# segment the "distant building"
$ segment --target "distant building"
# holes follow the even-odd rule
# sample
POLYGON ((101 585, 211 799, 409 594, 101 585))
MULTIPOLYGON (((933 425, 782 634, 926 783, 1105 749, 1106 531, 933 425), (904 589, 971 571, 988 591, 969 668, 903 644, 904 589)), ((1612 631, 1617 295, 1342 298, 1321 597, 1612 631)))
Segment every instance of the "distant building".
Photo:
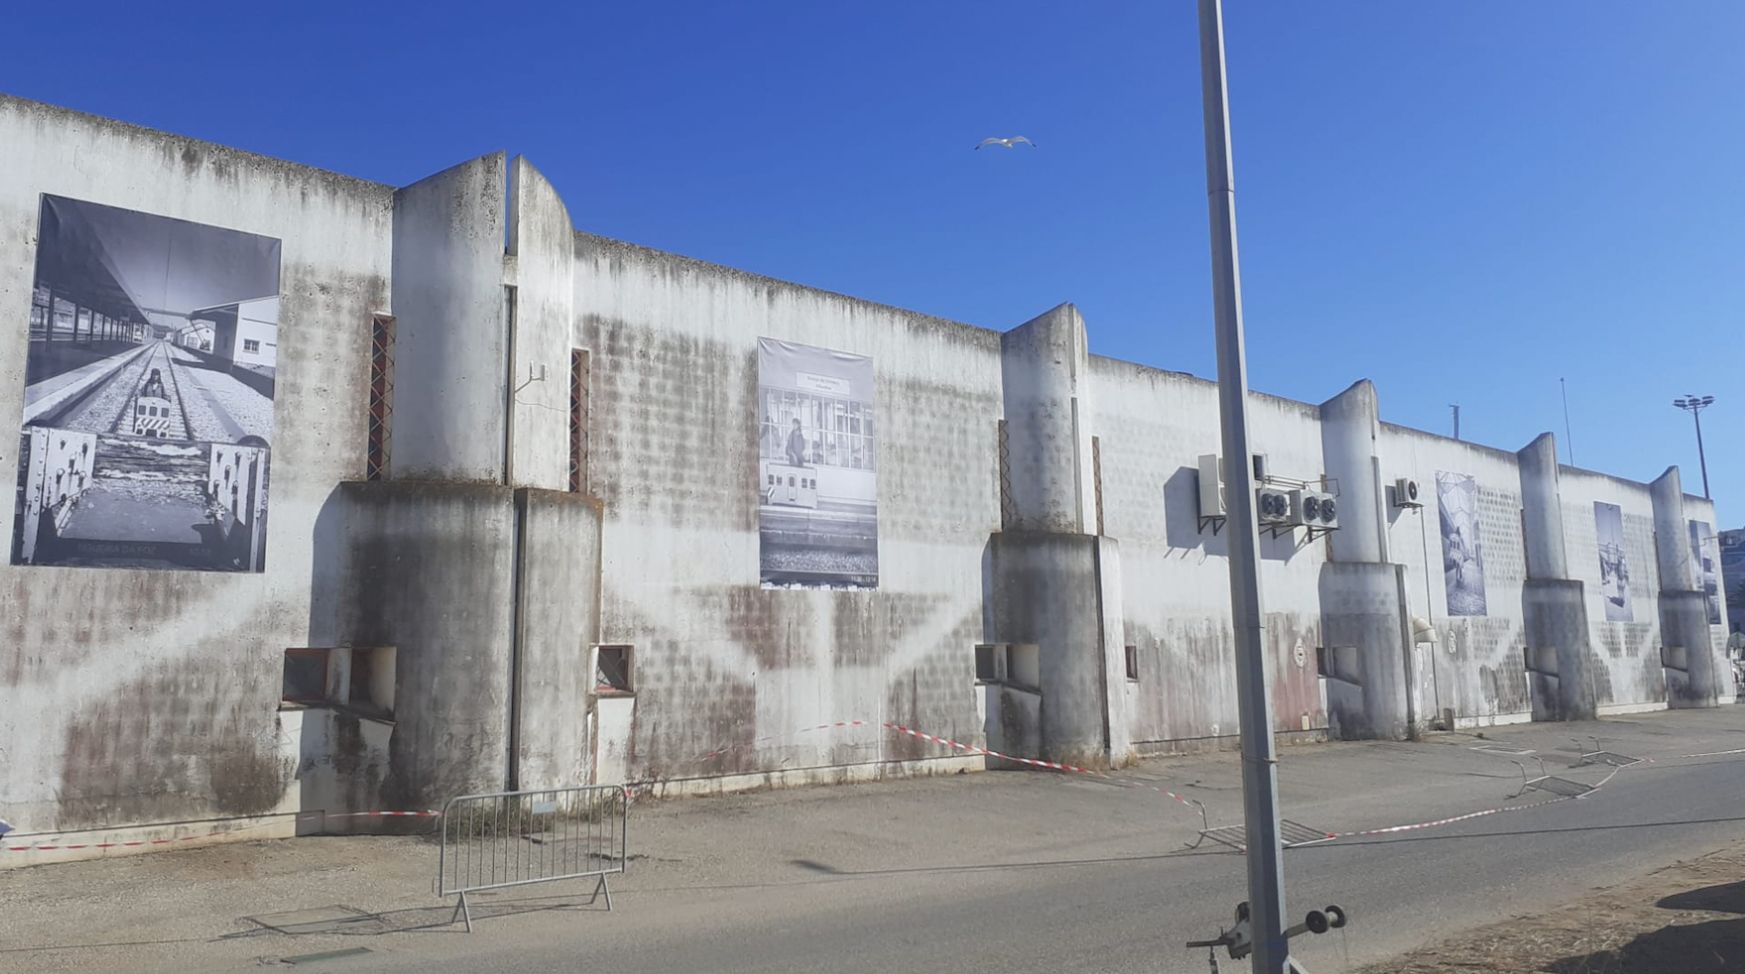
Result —
POLYGON ((1731 622, 1732 631, 1739 632, 1745 625, 1745 528, 1721 531, 1718 537, 1720 553, 1722 583, 1728 607, 1727 617, 1731 622))

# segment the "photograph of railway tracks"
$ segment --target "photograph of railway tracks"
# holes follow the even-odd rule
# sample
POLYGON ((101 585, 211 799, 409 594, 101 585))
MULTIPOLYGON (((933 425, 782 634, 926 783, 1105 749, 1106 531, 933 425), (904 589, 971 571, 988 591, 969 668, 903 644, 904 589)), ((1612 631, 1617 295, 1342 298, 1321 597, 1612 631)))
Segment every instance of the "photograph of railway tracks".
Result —
POLYGON ((761 583, 774 587, 877 588, 878 576, 876 466, 873 365, 869 357, 766 338, 759 339, 759 397, 762 416, 759 443, 761 583))
POLYGON ((29 326, 18 507, 12 550, 13 564, 241 571, 263 571, 279 301, 280 243, 273 238, 44 194, 29 326))

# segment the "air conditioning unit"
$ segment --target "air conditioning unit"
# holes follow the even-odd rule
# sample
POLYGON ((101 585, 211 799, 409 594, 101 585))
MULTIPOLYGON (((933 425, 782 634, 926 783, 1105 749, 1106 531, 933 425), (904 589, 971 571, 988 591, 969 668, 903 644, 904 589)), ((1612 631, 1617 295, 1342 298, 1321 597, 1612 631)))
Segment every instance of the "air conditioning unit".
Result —
POLYGON ((1402 508, 1417 508, 1422 507, 1421 490, 1419 482, 1412 478, 1402 477, 1395 481, 1394 506, 1402 508))
POLYGON ((1203 518, 1222 517, 1226 516, 1226 509, 1221 462, 1217 454, 1205 454, 1198 458, 1198 478, 1199 516, 1203 518))
POLYGON ((1337 498, 1333 495, 1325 492, 1309 489, 1291 491, 1292 512, 1290 523, 1316 529, 1333 529, 1338 527, 1337 498))
POLYGON ((1289 491, 1268 487, 1262 487, 1256 489, 1256 509, 1258 522, 1262 525, 1288 525, 1292 523, 1293 500, 1289 491))

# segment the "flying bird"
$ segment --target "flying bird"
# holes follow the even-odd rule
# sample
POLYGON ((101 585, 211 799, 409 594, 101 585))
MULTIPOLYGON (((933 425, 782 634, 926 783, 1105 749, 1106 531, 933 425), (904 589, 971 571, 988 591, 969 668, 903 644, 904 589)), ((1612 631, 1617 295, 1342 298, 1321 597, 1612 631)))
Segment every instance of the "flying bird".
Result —
POLYGON ((993 137, 984 139, 974 148, 978 150, 983 147, 990 145, 999 145, 1008 149, 1012 149, 1018 144, 1024 144, 1036 148, 1035 143, 1023 136, 1001 138, 993 137))

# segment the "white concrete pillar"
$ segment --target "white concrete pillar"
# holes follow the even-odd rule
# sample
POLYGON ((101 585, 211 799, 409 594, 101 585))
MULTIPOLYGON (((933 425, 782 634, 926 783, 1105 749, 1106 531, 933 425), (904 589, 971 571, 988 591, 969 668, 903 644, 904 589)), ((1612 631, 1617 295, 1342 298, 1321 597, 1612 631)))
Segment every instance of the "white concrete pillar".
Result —
POLYGON ((1373 382, 1364 378, 1320 406, 1325 474, 1337 481, 1341 527, 1330 535, 1333 560, 1345 562, 1387 562, 1385 529, 1386 499, 1378 465, 1379 415, 1378 397, 1373 382))
POLYGON ((396 331, 392 469, 397 479, 503 482, 508 364, 504 274, 506 161, 500 152, 456 166, 397 191, 394 198, 392 300, 396 331))
POLYGON ((1523 523, 1528 577, 1534 579, 1565 579, 1569 577, 1561 508, 1557 449, 1553 433, 1545 432, 1517 454, 1523 505, 1523 523))
POLYGON ((524 157, 516 157, 510 168, 509 247, 515 296, 510 324, 510 338, 514 361, 510 415, 511 482, 515 485, 562 491, 568 488, 571 353, 574 333, 573 309, 574 229, 568 210, 555 189, 524 157))
POLYGON ((1088 371, 1088 342, 1082 317, 1072 304, 1064 304, 1002 335, 1002 375, 1007 444, 1008 497, 1015 522, 1006 525, 1011 530, 1069 533, 1096 533, 1091 446, 1091 409, 1088 371))

